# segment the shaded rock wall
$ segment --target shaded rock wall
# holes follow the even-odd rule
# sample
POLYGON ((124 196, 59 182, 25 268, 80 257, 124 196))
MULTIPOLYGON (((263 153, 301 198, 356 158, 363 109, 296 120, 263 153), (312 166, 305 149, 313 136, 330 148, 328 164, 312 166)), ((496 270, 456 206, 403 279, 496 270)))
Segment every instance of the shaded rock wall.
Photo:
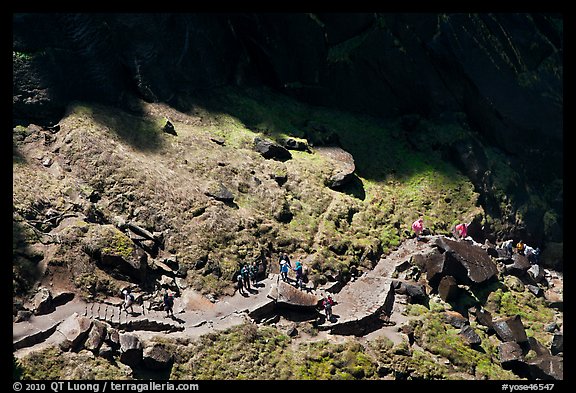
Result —
MULTIPOLYGON (((547 186, 563 176, 562 90, 563 24, 562 15, 534 13, 476 14, 272 13, 198 14, 44 14, 13 14, 13 115, 15 123, 56 123, 62 115, 67 103, 73 99, 96 100, 136 110, 130 98, 135 95, 151 102, 166 102, 178 108, 190 94, 200 96, 215 86, 263 84, 304 101, 391 118, 414 114, 429 118, 449 118, 456 113, 464 113, 467 124, 477 132, 481 142, 496 146, 508 155, 512 166, 523 177, 521 182, 506 190, 516 205, 525 204, 522 224, 512 229, 525 240, 540 243, 544 240, 562 242, 562 191, 547 186), (526 200, 530 194, 558 193, 542 196, 553 202, 552 209, 526 200)), ((472 180, 483 195, 482 202, 489 215, 497 217, 505 214, 498 202, 489 196, 494 182, 479 156, 458 159, 459 149, 455 147, 455 159, 465 173, 474 173, 472 180)))

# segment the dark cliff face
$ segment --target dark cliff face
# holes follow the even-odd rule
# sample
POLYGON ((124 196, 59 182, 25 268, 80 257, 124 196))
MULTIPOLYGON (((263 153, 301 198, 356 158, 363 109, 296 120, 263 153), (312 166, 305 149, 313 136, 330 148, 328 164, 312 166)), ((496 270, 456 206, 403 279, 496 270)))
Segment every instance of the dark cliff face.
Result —
MULTIPOLYGON (((200 95, 214 86, 263 84, 305 101, 389 118, 416 114, 426 118, 443 118, 464 112, 466 121, 484 143, 497 147, 506 153, 522 180, 507 190, 514 203, 523 204, 531 193, 548 193, 552 182, 563 179, 562 88, 563 29, 561 15, 535 14, 373 14, 369 13, 268 14, 15 14, 13 18, 13 115, 16 123, 56 123, 68 102, 76 99, 93 100, 129 107, 129 97, 136 95, 150 102, 165 102, 178 107, 181 96, 200 95)), ((537 207, 524 212, 527 226, 513 229, 525 240, 562 242, 562 188, 549 198, 552 209, 537 207), (546 214, 555 218, 547 228, 542 222, 546 214)), ((493 181, 482 164, 483 160, 476 147, 458 145, 448 152, 448 157, 461 166, 464 173, 476 173, 475 182, 487 212, 497 217, 503 215, 499 202, 490 197, 493 181)))

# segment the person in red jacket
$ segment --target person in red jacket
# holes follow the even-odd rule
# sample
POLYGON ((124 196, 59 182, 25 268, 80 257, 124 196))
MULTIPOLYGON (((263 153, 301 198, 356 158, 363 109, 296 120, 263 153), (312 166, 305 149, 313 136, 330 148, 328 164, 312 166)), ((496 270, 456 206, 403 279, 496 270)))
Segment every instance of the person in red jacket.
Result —
POLYGON ((324 308, 326 316, 326 319, 331 321, 332 319, 332 306, 334 305, 334 301, 329 294, 328 296, 323 298, 322 304, 324 308))
POLYGON ((454 234, 457 239, 463 239, 467 237, 467 225, 468 224, 462 223, 457 225, 456 224, 454 234))
POLYGON ((416 235, 418 241, 419 239, 420 241, 420 234, 423 230, 424 227, 423 222, 423 218, 421 217, 412 223, 412 229, 416 235))

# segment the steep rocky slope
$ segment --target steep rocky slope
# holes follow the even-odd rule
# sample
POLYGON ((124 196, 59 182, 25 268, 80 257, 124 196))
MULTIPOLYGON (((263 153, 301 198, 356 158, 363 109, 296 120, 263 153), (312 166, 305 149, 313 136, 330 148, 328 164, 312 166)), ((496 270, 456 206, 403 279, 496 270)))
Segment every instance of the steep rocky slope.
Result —
MULTIPOLYGON (((471 222, 471 231, 486 218, 473 185, 461 172, 443 160, 442 147, 462 137, 473 137, 469 130, 454 123, 425 123, 438 134, 437 147, 413 149, 403 121, 393 122, 305 105, 262 89, 240 91, 224 89, 213 96, 206 108, 192 103, 187 111, 179 111, 166 105, 135 102, 131 112, 95 103, 74 102, 56 127, 16 126, 13 140, 14 320, 21 324, 47 318, 47 325, 15 336, 15 349, 23 348, 18 365, 31 378, 143 378, 150 374, 125 355, 114 355, 114 340, 89 369, 75 368, 78 361, 87 363, 86 348, 58 344, 68 325, 93 326, 83 317, 98 318, 132 338, 134 329, 147 348, 159 343, 174 356, 171 378, 232 378, 237 358, 225 360, 238 335, 252 337, 251 357, 265 356, 288 366, 305 351, 313 360, 306 369, 280 368, 273 378, 491 378, 531 378, 523 365, 517 375, 502 367, 497 352, 498 338, 482 336, 490 356, 480 355, 442 319, 445 311, 456 310, 465 315, 473 304, 480 304, 499 318, 522 314, 528 334, 550 349, 555 332, 562 327, 562 314, 547 307, 562 308, 561 278, 548 274, 545 299, 539 298, 519 282, 487 287, 484 293, 462 296, 462 303, 434 300, 425 306, 409 299, 418 293, 425 298, 439 291, 439 268, 422 283, 406 286, 407 281, 424 279, 422 262, 415 259, 409 224, 422 214, 429 233, 449 235, 455 222, 471 222), (307 266, 307 286, 319 296, 322 291, 341 291, 340 323, 317 323, 317 311, 280 312, 280 320, 270 308, 270 299, 263 304, 249 297, 240 305, 233 281, 242 263, 260 261, 263 287, 258 293, 265 298, 277 270, 278 253, 287 252, 307 266), (119 293, 130 286, 148 306, 133 322, 118 314, 119 293), (166 288, 176 293, 179 316, 174 322, 164 320, 156 309, 166 288), (389 309, 390 284, 400 278, 392 320, 402 325, 378 329, 379 312, 389 309), (203 370, 186 363, 191 351, 211 357, 213 370, 203 370), (381 295, 359 284, 373 280, 373 274, 384 277, 381 295), (455 353, 434 346, 434 342, 443 336, 452 343, 455 353), (79 314, 62 322, 56 317, 69 309, 79 314), (120 368, 104 361, 108 356, 120 356, 120 368), (280 338, 270 341, 266 338, 275 331, 264 326, 272 323, 280 338), (61 375, 50 372, 56 358, 61 375), (377 264, 391 255, 384 270, 377 264), (407 324, 416 315, 422 323, 407 324), (328 344, 327 339, 339 341, 343 346, 328 344), (261 340, 276 343, 260 347, 261 340), (163 330, 164 335, 142 332, 163 330), (549 324, 550 333, 540 333, 549 324), (218 342, 214 348, 205 340, 218 342)), ((523 343, 525 353, 511 363, 527 364, 536 358, 523 343)), ((524 265, 511 269, 530 281, 524 265)), ((465 290, 471 283, 454 272, 456 278, 465 290)), ((70 342, 84 343, 84 336, 73 336, 70 342)), ((166 370, 155 377, 167 377, 166 370)))
MULTIPOLYGON (((146 378, 158 362, 174 365, 152 376, 160 378, 256 378, 267 371, 275 379, 453 379, 562 378, 563 287, 562 15, 543 14, 14 14, 13 19, 13 322, 39 324, 38 331, 14 339, 19 359, 14 368, 30 378, 146 378), (317 296, 328 290, 342 295, 341 319, 332 325, 318 318, 318 310, 271 310, 268 292, 276 276, 280 251, 305 262, 308 288, 317 296), (154 315, 113 322, 121 289, 131 287, 157 314, 162 291, 173 290, 184 322, 155 320, 154 315), (478 241, 472 259, 486 270, 470 273, 468 258, 451 257, 466 252, 448 241, 422 251, 412 237, 409 224, 423 215, 428 236, 450 236, 455 223, 469 222, 469 242, 478 241), (238 296, 233 282, 242 264, 258 262, 263 286, 256 305, 238 296), (506 258, 493 245, 511 237, 543 249, 538 270, 523 258, 506 258), (396 294, 391 326, 382 326, 381 312, 390 313, 390 293, 396 294), (514 329, 514 339, 508 339, 486 314, 514 329), (107 347, 100 357, 94 343, 108 328, 107 347), (77 326, 91 338, 72 336, 68 329, 77 326), (147 367, 135 363, 143 349, 144 341, 147 367), (58 333, 70 339, 51 348, 58 333), (113 330, 125 337, 122 348, 113 330), (68 311, 80 314, 63 321, 68 311), (252 372, 237 372, 252 363, 252 372), (371 282, 379 293, 368 293, 371 282), (149 334, 164 328, 166 335, 149 334)), ((277 286, 273 302, 291 297, 277 286)))
POLYGON ((103 14, 14 14, 13 55, 13 111, 16 124, 34 123, 44 125, 57 123, 71 99, 94 100, 129 108, 130 96, 136 95, 150 102, 163 102, 177 108, 192 93, 200 100, 214 87, 264 85, 307 102, 394 119, 405 115, 416 145, 434 143, 435 137, 418 120, 464 119, 484 145, 496 146, 504 155, 485 156, 474 141, 468 140, 454 146, 446 156, 463 167, 481 196, 481 202, 490 218, 490 227, 485 235, 514 236, 539 245, 550 242, 553 248, 562 242, 563 167, 562 94, 563 19, 561 14, 523 13, 446 14, 442 13, 363 13, 103 14), (519 176, 502 173, 511 166, 519 176))

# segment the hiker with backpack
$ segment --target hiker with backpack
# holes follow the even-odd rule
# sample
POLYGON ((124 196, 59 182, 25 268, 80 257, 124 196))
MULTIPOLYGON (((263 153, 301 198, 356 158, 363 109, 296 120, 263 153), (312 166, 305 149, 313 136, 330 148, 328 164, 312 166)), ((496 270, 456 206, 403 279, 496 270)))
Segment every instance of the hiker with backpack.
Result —
POLYGON ((521 239, 517 244, 516 246, 516 250, 518 254, 523 255, 524 255, 525 247, 525 245, 521 239))
POLYGON ((246 265, 244 265, 241 269, 242 280, 245 288, 249 291, 251 290, 250 281, 250 274, 249 267, 246 265))
POLYGON ((296 273, 296 286, 300 288, 301 290, 303 287, 303 267, 300 261, 296 261, 295 268, 293 269, 296 273))
POLYGON ((281 277, 284 282, 288 282, 289 279, 288 278, 289 266, 286 260, 282 260, 280 266, 280 273, 281 277))
POLYGON ((133 294, 131 293, 130 289, 125 289, 121 292, 124 296, 123 310, 127 312, 129 307, 131 315, 134 312, 133 308, 133 304, 135 299, 133 294))
POLYGON ((173 294, 167 291, 164 294, 163 301, 164 309, 167 313, 166 317, 173 316, 173 309, 174 301, 173 294))
POLYGON ((244 287, 243 280, 241 272, 240 271, 237 275, 236 279, 239 293, 243 295, 244 295, 244 287))
POLYGON ((334 305, 334 301, 329 294, 328 296, 323 298, 322 303, 323 307, 324 307, 326 318, 327 320, 332 321, 332 306, 334 305))
POLYGON ((524 254, 527 258, 531 264, 538 264, 538 257, 540 253, 540 249, 537 247, 536 249, 528 245, 525 245, 524 252, 524 254))
POLYGON ((505 249, 506 256, 511 257, 513 254, 513 239, 509 239, 505 241, 504 241, 501 246, 504 251, 505 249))
POLYGON ((291 262, 289 257, 287 253, 280 253, 278 263, 281 264, 283 260, 287 263, 289 268, 292 268, 291 262))
POLYGON ((256 287, 257 282, 257 278, 259 269, 258 265, 256 261, 254 261, 249 267, 249 273, 252 284, 256 287))

